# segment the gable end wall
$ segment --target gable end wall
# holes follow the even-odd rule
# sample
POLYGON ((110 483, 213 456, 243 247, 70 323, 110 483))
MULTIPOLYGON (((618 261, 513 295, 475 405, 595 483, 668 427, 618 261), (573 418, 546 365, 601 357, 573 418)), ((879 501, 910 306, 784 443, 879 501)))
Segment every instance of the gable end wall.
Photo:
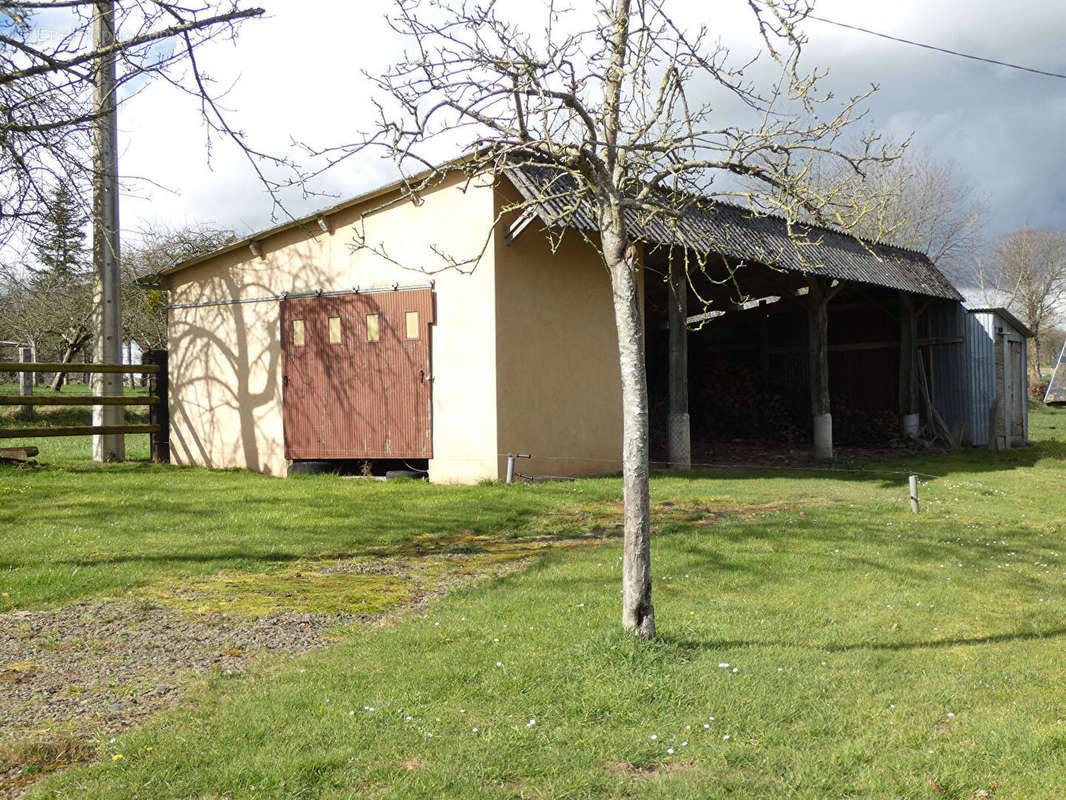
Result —
MULTIPOLYGON (((353 233, 363 214, 381 206, 383 197, 340 212, 330 219, 332 231, 287 230, 262 239, 263 257, 254 257, 246 247, 169 276, 170 304, 198 304, 291 293, 424 284, 431 278, 435 281, 436 323, 431 330, 434 459, 430 463, 430 478, 439 481, 472 481, 497 475, 496 374, 494 306, 495 282, 492 247, 469 276, 450 269, 429 274, 443 266, 431 245, 462 259, 476 255, 483 246, 493 217, 492 188, 466 184, 457 175, 423 196, 419 206, 406 201, 363 217, 367 243, 387 249, 387 259, 367 248, 352 250, 353 233)), ((171 453, 175 463, 246 468, 273 475, 285 475, 279 302, 268 301, 171 309, 168 316, 171 382, 171 453)))

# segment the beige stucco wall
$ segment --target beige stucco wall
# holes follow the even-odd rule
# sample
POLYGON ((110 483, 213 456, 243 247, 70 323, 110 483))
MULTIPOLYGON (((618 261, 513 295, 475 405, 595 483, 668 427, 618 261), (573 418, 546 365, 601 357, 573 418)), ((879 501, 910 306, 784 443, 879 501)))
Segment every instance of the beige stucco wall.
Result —
MULTIPOLYGON (((500 234, 496 244, 496 285, 497 341, 496 348, 498 441, 501 455, 510 452, 533 453, 532 461, 518 461, 518 470, 527 474, 569 476, 615 471, 621 468, 622 418, 621 386, 616 333, 609 276, 597 253, 575 233, 567 234, 557 252, 552 252, 544 232, 534 223, 509 245, 500 234)), ((501 456, 501 472, 505 467, 505 456, 501 456)))
MULTIPOLYGON (((247 247, 172 275, 167 281, 171 304, 198 303, 311 291, 421 284, 435 280, 436 322, 431 331, 434 457, 429 464, 432 481, 471 481, 498 475, 495 329, 492 310, 495 300, 494 249, 490 247, 471 275, 448 269, 430 246, 460 259, 474 256, 483 248, 494 213, 493 188, 482 185, 465 185, 457 174, 414 204, 408 201, 380 210, 381 196, 330 217, 331 234, 317 229, 284 231, 261 240, 263 257, 253 256, 247 247), (352 252, 353 229, 361 220, 368 247, 352 252), (388 253, 372 252, 383 244, 388 253)), ((285 473, 278 301, 170 309, 171 451, 174 462, 220 467, 245 467, 277 476, 285 473)))

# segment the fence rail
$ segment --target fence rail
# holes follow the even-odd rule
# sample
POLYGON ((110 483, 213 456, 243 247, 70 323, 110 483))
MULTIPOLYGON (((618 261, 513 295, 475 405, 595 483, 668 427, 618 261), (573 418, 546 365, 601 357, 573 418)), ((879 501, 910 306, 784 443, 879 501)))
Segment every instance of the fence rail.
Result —
POLYGON ((0 362, 0 373, 39 373, 43 372, 144 374, 149 376, 149 395, 57 396, 32 395, 27 388, 20 395, 0 395, 0 406, 22 406, 25 420, 33 417, 33 406, 148 406, 150 424, 0 428, 0 440, 8 439, 69 436, 149 434, 151 455, 156 462, 169 463, 169 432, 167 354, 164 350, 144 352, 142 365, 122 364, 81 364, 66 362, 0 362))
POLYGON ((0 428, 0 439, 75 436, 121 434, 151 434, 160 432, 160 426, 151 424, 138 424, 140 425, 80 426, 36 428, 0 428))
POLYGON ((45 372, 110 373, 154 374, 160 372, 160 365, 156 364, 129 365, 123 364, 81 364, 69 362, 0 362, 0 373, 45 372))
POLYGON ((61 396, 19 395, 0 395, 0 406, 93 406, 116 405, 130 406, 141 405, 153 405, 159 402, 161 398, 154 396, 121 395, 93 396, 61 396))

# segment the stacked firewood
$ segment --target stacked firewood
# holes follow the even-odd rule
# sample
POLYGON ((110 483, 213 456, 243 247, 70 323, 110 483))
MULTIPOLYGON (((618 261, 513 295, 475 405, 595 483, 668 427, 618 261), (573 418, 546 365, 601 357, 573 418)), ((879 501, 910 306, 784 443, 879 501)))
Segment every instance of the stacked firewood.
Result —
POLYGON ((756 368, 720 361, 693 383, 690 404, 694 438, 699 441, 717 441, 737 439, 785 442, 797 442, 809 437, 802 409, 806 391, 790 392, 771 386, 756 368))

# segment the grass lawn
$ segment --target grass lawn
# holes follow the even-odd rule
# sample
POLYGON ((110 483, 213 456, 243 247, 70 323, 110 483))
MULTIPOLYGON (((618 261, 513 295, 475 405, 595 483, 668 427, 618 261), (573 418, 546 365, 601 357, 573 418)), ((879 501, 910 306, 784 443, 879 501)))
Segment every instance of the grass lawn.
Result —
POLYGON ((208 675, 191 701, 100 747, 97 761, 50 776, 30 790, 38 798, 728 798, 1052 798, 1066 795, 1066 554, 1066 412, 1040 409, 1031 414, 1032 447, 1005 453, 977 451, 821 472, 778 470, 661 475, 652 481, 656 516, 653 556, 659 640, 643 644, 619 632, 619 542, 613 533, 621 488, 614 478, 542 485, 457 487, 354 481, 325 476, 280 480, 245 474, 133 464, 104 468, 43 453, 41 470, 0 469, 0 610, 26 610, 226 575, 277 575, 297 564, 354 556, 486 551, 507 543, 590 536, 586 546, 552 550, 524 571, 455 591, 441 600, 358 629, 334 646, 295 657, 263 658, 242 671, 208 675), (907 469, 925 473, 922 514, 910 514, 905 491, 907 469))

